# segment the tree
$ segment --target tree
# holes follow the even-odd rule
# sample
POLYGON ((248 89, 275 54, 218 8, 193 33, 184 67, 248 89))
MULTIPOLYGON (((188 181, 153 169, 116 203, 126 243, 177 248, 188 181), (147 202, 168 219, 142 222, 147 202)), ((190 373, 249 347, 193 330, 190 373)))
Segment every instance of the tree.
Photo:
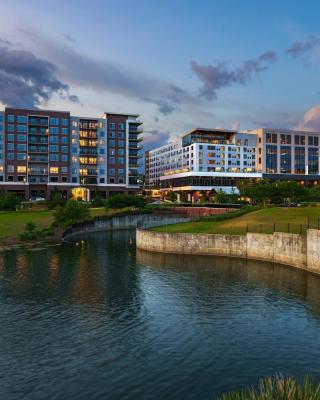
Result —
POLYGON ((99 192, 96 189, 93 193, 91 203, 92 207, 102 207, 104 205, 104 201, 101 196, 99 192))
POLYGON ((2 210, 15 211, 17 206, 20 204, 21 200, 20 198, 15 195, 17 194, 11 193, 2 193, 1 197, 0 198, 0 209, 2 210))
POLYGON ((75 223, 83 222, 89 218, 90 214, 88 206, 85 204, 72 199, 71 199, 66 202, 66 206, 58 208, 54 213, 55 224, 62 226, 69 226, 75 223))
POLYGON ((112 208, 113 209, 119 208, 119 209, 128 207, 143 208, 146 206, 147 202, 145 198, 141 196, 132 195, 116 194, 117 195, 110 196, 106 201, 105 205, 106 209, 112 208))

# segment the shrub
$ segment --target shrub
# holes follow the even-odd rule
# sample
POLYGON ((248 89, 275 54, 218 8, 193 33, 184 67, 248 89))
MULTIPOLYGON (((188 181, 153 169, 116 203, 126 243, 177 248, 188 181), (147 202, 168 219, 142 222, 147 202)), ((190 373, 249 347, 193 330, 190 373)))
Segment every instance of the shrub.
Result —
POLYGON ((34 223, 32 222, 28 222, 27 224, 26 222, 25 229, 27 232, 31 232, 35 230, 36 227, 34 223))
POLYGON ((147 202, 145 198, 140 196, 134 195, 129 195, 117 194, 109 197, 106 201, 105 205, 106 209, 113 208, 111 209, 120 208, 132 207, 139 208, 144 208, 147 204, 147 202))
POLYGON ((20 240, 33 240, 37 239, 38 236, 36 231, 26 231, 19 233, 18 236, 20 240))
POLYGON ((91 202, 92 207, 102 207, 104 204, 104 199, 103 199, 98 191, 95 191, 93 194, 91 202))
POLYGON ((300 384, 292 377, 285 378, 281 376, 278 376, 274 378, 268 377, 260 381, 258 388, 249 388, 249 389, 237 392, 233 392, 225 394, 218 398, 218 400, 296 400, 320 400, 320 385, 313 379, 306 376, 302 384, 300 384))
POLYGON ((7 193, 3 194, 3 192, 1 196, 0 194, 0 209, 2 210, 11 211, 15 211, 17 207, 21 202, 21 199, 18 197, 13 193, 7 193))
POLYGON ((83 222, 88 219, 90 215, 88 206, 84 203, 71 199, 67 201, 65 206, 57 209, 54 213, 55 224, 61 226, 69 226, 75 223, 83 222))

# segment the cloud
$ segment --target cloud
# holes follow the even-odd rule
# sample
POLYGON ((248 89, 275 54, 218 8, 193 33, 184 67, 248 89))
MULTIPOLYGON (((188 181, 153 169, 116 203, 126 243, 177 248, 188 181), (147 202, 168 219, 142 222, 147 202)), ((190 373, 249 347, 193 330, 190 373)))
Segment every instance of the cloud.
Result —
POLYGON ((57 66, 62 79, 72 85, 82 88, 89 89, 98 93, 108 93, 120 95, 156 105, 160 114, 167 115, 180 111, 182 104, 189 103, 195 104, 200 102, 196 96, 165 80, 154 76, 130 66, 125 66, 110 60, 100 59, 86 55, 84 52, 80 52, 70 44, 55 41, 29 30, 20 30, 27 38, 31 39, 30 45, 34 47, 37 52, 49 59, 54 61, 57 66))
POLYGON ((228 69, 225 63, 219 62, 214 65, 200 65, 195 61, 191 61, 191 68, 192 70, 203 84, 202 88, 200 90, 200 95, 211 101, 217 97, 217 91, 223 88, 231 86, 236 83, 245 84, 254 76, 268 69, 269 65, 276 62, 276 54, 272 51, 267 51, 255 59, 251 59, 244 61, 240 67, 233 69, 228 69))
POLYGON ((232 124, 232 128, 230 129, 234 130, 239 131, 240 127, 240 121, 236 121, 232 124))
POLYGON ((143 141, 144 149, 145 150, 153 149, 162 146, 166 144, 171 140, 170 133, 169 131, 165 131, 165 132, 157 130, 149 130, 144 133, 143 141))
POLYGON ((309 36, 306 41, 302 42, 295 42, 291 47, 286 50, 286 53, 295 58, 299 56, 312 50, 320 45, 320 41, 318 38, 314 36, 309 36))
POLYGON ((306 111, 303 117, 303 121, 301 122, 297 128, 303 130, 320 132, 320 105, 316 105, 312 107, 307 111, 306 111))
POLYGON ((23 50, 17 50, 12 47, 9 42, 1 39, 0 42, 0 102, 7 105, 16 106, 27 106, 34 107, 49 100, 53 94, 57 94, 64 98, 74 102, 79 101, 75 95, 69 96, 69 86, 61 81, 56 77, 57 73, 57 69, 55 65, 44 59, 36 57, 32 52, 23 50))

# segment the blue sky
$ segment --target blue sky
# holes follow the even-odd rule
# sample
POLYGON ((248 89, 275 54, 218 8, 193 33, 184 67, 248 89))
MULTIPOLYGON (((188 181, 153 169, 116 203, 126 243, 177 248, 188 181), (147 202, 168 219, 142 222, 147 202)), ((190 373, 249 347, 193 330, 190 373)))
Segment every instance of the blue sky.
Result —
POLYGON ((179 135, 184 131, 196 127, 238 127, 242 129, 266 126, 320 130, 320 88, 319 77, 320 55, 320 29, 318 19, 320 12, 320 1, 271 1, 199 0, 195 1, 115 0, 67 0, 2 0, 0 18, 0 102, 4 105, 29 105, 41 107, 66 109, 77 115, 101 115, 103 111, 139 113, 144 121, 146 147, 153 147, 179 135))

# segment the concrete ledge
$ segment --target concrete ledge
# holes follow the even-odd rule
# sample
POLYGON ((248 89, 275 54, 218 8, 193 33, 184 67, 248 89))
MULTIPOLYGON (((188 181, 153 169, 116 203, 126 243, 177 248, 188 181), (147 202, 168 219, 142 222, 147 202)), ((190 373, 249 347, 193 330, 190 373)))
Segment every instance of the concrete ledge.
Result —
POLYGON ((320 231, 309 229, 307 236, 277 232, 272 234, 248 233, 244 236, 229 235, 174 233, 164 233, 141 229, 136 229, 136 245, 138 249, 156 252, 182 254, 214 255, 254 259, 268 261, 291 266, 320 274, 320 231))

